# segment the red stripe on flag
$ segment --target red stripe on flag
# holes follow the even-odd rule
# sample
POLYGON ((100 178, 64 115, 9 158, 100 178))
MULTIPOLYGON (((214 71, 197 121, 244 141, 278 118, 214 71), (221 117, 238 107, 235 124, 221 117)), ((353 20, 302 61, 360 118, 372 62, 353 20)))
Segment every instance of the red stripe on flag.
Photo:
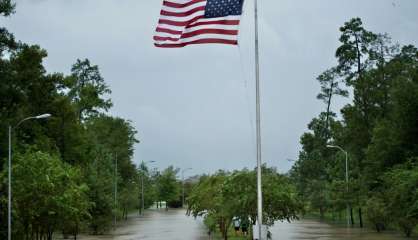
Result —
POLYGON ((201 29, 199 30, 194 31, 186 33, 185 33, 178 38, 170 37, 164 36, 166 37, 158 36, 154 36, 153 40, 154 39, 156 41, 178 41, 181 39, 188 38, 203 34, 212 34, 231 35, 238 35, 238 30, 234 30, 216 29, 201 29))
POLYGON ((216 29, 202 29, 194 31, 191 32, 185 33, 180 37, 183 38, 187 38, 202 34, 215 34, 232 35, 238 35, 238 30, 234 30, 216 29))
POLYGON ((184 8, 192 5, 197 3, 204 2, 207 0, 194 0, 183 4, 179 3, 175 3, 168 1, 164 1, 163 4, 165 6, 175 8, 184 8))
POLYGON ((182 33, 182 31, 178 31, 170 29, 165 28, 157 27, 156 32, 160 32, 167 33, 175 35, 181 35, 182 33))
POLYGON ((200 6, 185 12, 171 12, 163 10, 161 10, 161 15, 166 16, 184 17, 191 15, 199 11, 203 11, 205 10, 205 6, 200 6))
POLYGON ((176 26, 186 26, 193 22, 198 21, 196 20, 200 19, 204 17, 202 14, 201 16, 197 16, 192 19, 191 19, 187 21, 174 21, 165 19, 161 19, 159 20, 159 24, 166 24, 176 26))
POLYGON ((187 28, 190 28, 198 26, 207 25, 215 24, 224 25, 239 25, 240 21, 241 20, 218 20, 214 21, 209 21, 199 22, 187 25, 186 29, 187 28))
POLYGON ((212 44, 210 43, 219 44, 225 44, 236 45, 239 43, 235 40, 217 39, 199 39, 201 40, 197 40, 184 43, 174 44, 159 44, 155 43, 154 45, 157 47, 166 48, 176 48, 183 47, 188 45, 197 44, 212 44))

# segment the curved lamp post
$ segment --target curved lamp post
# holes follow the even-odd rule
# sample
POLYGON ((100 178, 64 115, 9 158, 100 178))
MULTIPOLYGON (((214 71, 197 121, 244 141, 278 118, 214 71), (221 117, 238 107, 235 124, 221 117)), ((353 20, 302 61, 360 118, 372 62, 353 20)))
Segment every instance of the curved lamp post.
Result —
POLYGON ((22 123, 28 120, 35 119, 42 119, 51 117, 51 114, 47 113, 41 115, 29 117, 24 119, 20 121, 13 127, 9 124, 8 131, 8 240, 11 240, 11 220, 12 202, 11 204, 12 196, 11 186, 12 176, 11 160, 12 156, 12 140, 11 142, 12 135, 12 131, 13 129, 17 129, 22 123))
MULTIPOLYGON (((341 151, 345 154, 345 175, 346 187, 347 197, 348 197, 349 190, 349 186, 348 169, 348 153, 344 149, 339 146, 333 145, 328 145, 325 147, 329 148, 333 148, 337 149, 341 151)), ((350 214, 349 204, 348 199, 346 200, 347 210, 347 226, 349 226, 350 222, 349 218, 350 214)))
POLYGON ((184 176, 184 172, 188 171, 186 170, 190 170, 193 168, 185 168, 187 169, 183 169, 182 172, 182 207, 184 207, 185 201, 185 191, 184 176))

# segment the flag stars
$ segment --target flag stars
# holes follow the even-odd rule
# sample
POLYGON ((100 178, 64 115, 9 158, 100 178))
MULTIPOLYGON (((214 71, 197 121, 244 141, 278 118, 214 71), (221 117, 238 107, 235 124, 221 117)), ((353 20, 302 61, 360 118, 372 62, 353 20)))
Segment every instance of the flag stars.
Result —
POLYGON ((233 15, 241 15, 242 13, 243 0, 207 0, 207 2, 205 12, 205 17, 208 18, 223 17, 233 15))

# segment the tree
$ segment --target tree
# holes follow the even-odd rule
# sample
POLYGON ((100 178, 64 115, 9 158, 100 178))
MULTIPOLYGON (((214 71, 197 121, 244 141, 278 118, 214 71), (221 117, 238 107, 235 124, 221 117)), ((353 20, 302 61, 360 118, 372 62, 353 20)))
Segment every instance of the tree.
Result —
POLYGON ((76 234, 78 230, 74 228, 80 223, 81 219, 88 217, 88 211, 90 204, 87 198, 88 187, 81 181, 81 175, 79 170, 61 162, 58 157, 49 155, 45 153, 30 150, 23 154, 16 154, 14 159, 13 174, 14 178, 13 187, 14 191, 13 206, 16 218, 23 231, 18 231, 13 234, 17 237, 25 237, 25 239, 44 238, 50 240, 54 232, 60 228, 69 228, 73 227, 73 234, 76 234))
POLYGON ((330 109, 331 105, 332 102, 331 102, 334 95, 339 95, 345 97, 349 96, 348 95, 348 91, 340 88, 338 78, 338 72, 337 68, 330 68, 332 69, 327 70, 317 77, 317 79, 319 82, 321 86, 321 92, 317 95, 317 99, 322 100, 326 105, 326 117, 324 131, 326 137, 330 136, 329 135, 329 117, 331 113, 330 109))
POLYGON ((228 212, 228 209, 223 206, 224 202, 222 194, 222 186, 225 181, 227 177, 227 173, 220 171, 210 176, 202 176, 199 182, 190 194, 189 198, 187 199, 188 211, 187 209, 188 214, 195 217, 200 216, 205 216, 205 222, 209 224, 209 229, 213 231, 213 222, 216 222, 223 237, 225 240, 228 237, 227 232, 233 216, 228 212))
MULTIPOLYGON (((16 48, 16 43, 12 34, 8 32, 6 28, 0 27, 0 57, 3 57, 3 52, 7 50, 10 50, 16 48)), ((0 17, 7 17, 14 13, 15 5, 16 4, 13 4, 11 0, 0 0, 0 17)), ((1 59, 0 62, 3 63, 4 59, 1 59)))
POLYGON ((390 215, 403 231, 407 237, 411 236, 412 232, 418 224, 418 191, 417 187, 418 181, 418 166, 416 163, 418 162, 418 158, 410 159, 411 162, 405 165, 397 167, 385 175, 385 185, 387 188, 386 195, 388 202, 388 208, 390 212, 390 215))
POLYGON ((151 172, 143 161, 139 166, 137 170, 139 179, 138 186, 138 200, 139 198, 138 205, 139 213, 141 213, 142 209, 142 204, 144 204, 144 209, 148 208, 154 204, 158 199, 157 198, 157 190, 154 183, 158 177, 157 178, 158 174, 154 176, 154 174, 152 170, 151 172), (142 203, 142 198, 144 199, 144 203, 142 203), (143 180, 143 184, 142 186, 142 182, 143 180), (141 188, 144 187, 144 189, 141 188), (144 196, 141 195, 144 194, 144 196))
POLYGON ((0 15, 4 16, 8 16, 14 13, 15 5, 16 4, 13 4, 11 0, 0 0, 0 15))
POLYGON ((77 107, 78 117, 80 121, 88 117, 96 115, 101 110, 107 111, 112 105, 111 99, 103 99, 104 95, 112 93, 111 91, 104 81, 100 73, 97 65, 91 65, 88 59, 83 60, 77 59, 77 62, 71 67, 72 78, 68 78, 67 86, 69 89, 68 95, 73 101, 77 107))
POLYGON ((157 188, 159 199, 160 200, 162 200, 166 202, 166 210, 168 210, 168 206, 170 202, 177 201, 181 200, 180 199, 180 184, 176 177, 179 171, 179 169, 175 169, 173 166, 169 166, 171 167, 166 168, 157 179, 157 188))
POLYGON ((93 234, 98 234, 103 233, 110 228, 112 221, 115 208, 114 203, 114 169, 114 157, 99 147, 96 148, 96 153, 93 160, 84 169, 85 180, 90 189, 88 196, 90 201, 94 203, 89 212, 91 219, 88 223, 89 228, 93 234))
MULTIPOLYGON (((338 60, 338 66, 336 67, 347 84, 353 87, 354 93, 354 99, 353 104, 346 105, 342 110, 344 121, 347 128, 346 141, 350 143, 347 147, 350 151, 352 171, 352 175, 359 183, 364 182, 359 179, 363 177, 365 154, 367 147, 371 140, 373 130, 378 119, 385 114, 387 103, 387 92, 390 84, 385 75, 384 70, 386 58, 391 53, 395 52, 397 47, 392 45, 387 35, 376 34, 365 29, 360 18, 354 18, 344 24, 340 29, 341 32, 340 41, 342 45, 336 50, 336 56, 338 60)), ((362 210, 361 206, 365 204, 365 197, 363 193, 367 192, 365 184, 360 184, 354 188, 359 190, 356 192, 360 226, 363 227, 362 214, 362 210)))
POLYGON ((337 68, 340 73, 344 76, 346 76, 346 80, 348 84, 353 84, 354 79, 361 80, 363 71, 368 67, 369 63, 370 47, 372 43, 376 39, 376 35, 371 32, 366 30, 362 25, 363 24, 360 18, 354 18, 349 21, 345 23, 340 29, 341 35, 339 39, 342 45, 337 49, 335 54, 337 58, 339 63, 337 68))
MULTIPOLYGON (((47 121, 33 121, 29 124, 22 124, 13 133, 13 154, 22 164, 16 166, 21 187, 13 197, 14 203, 19 204, 19 209, 13 214, 15 238, 26 236, 27 239, 51 238, 53 230, 76 236, 78 232, 88 230, 82 226, 88 226, 93 233, 102 233, 108 230, 115 210, 113 198, 114 158, 118 154, 119 165, 117 173, 118 179, 118 186, 122 193, 119 198, 119 206, 125 214, 132 207, 133 197, 130 191, 133 182, 138 180, 136 168, 132 161, 134 145, 139 142, 135 139, 136 132, 130 121, 120 118, 115 118, 104 114, 112 105, 108 95, 110 91, 100 74, 98 66, 93 65, 87 60, 79 61, 74 65, 70 77, 60 73, 48 74, 42 62, 47 56, 47 51, 38 46, 15 41, 13 34, 0 27, 0 129, 7 129, 8 125, 13 126, 22 119, 44 113, 53 114, 47 121), (20 174, 31 169, 28 175, 33 179, 20 174), (22 160, 33 160, 25 167, 22 160), (33 180, 45 187, 31 185, 33 180), (29 197, 35 197, 35 201, 29 197)), ((7 219, 7 185, 0 183, 0 218, 7 219)), ((11 0, 0 0, 0 17, 6 17, 12 14, 15 6, 11 0)), ((7 156, 7 131, 0 131, 0 156, 7 156)), ((0 158, 0 182, 5 183, 7 178, 4 172, 5 158, 0 158)), ((6 238, 7 225, 0 223, 0 239, 6 238)))
MULTIPOLYGON (((409 160, 415 163, 418 152, 418 122, 417 118, 418 112, 418 50, 410 45, 400 48, 398 44, 393 44, 388 34, 376 34, 366 30, 359 18, 353 18, 341 28, 340 46, 336 51, 338 65, 324 72, 318 79, 321 85, 321 92, 317 97, 326 103, 328 109, 333 89, 332 85, 335 80, 342 79, 348 86, 353 88, 354 98, 352 103, 348 104, 341 110, 343 120, 334 122, 330 110, 313 119, 308 126, 309 131, 301 136, 302 151, 290 174, 302 199, 310 206, 323 212, 323 209, 340 212, 345 199, 349 199, 350 204, 358 207, 360 226, 363 227, 362 214, 362 207, 366 206, 368 219, 378 231, 384 230, 389 224, 396 223, 407 235, 415 225, 414 216, 410 217, 411 208, 406 213, 392 204, 403 201, 413 205, 414 202, 392 197, 411 190, 394 185, 407 186, 411 184, 405 175, 414 180, 411 172, 401 174, 398 169, 415 169, 407 164, 409 160), (337 189, 343 189, 342 175, 342 156, 338 153, 327 152, 324 148, 329 141, 334 145, 342 146, 349 154, 349 173, 350 185, 348 194, 337 189), (327 129, 326 138, 319 129, 327 129), (392 171, 398 171, 393 176, 392 171), (328 113, 331 121, 328 122, 328 113), (335 163, 329 164, 335 159, 335 163), (386 193, 390 190, 391 194, 386 193)), ((408 210, 405 204, 400 206, 408 210)))
MULTIPOLYGON (((240 171, 236 171, 230 174, 220 171, 212 176, 203 176, 190 194, 188 200, 188 214, 195 216, 204 216, 209 229, 213 231, 215 221, 224 239, 228 238, 228 230, 233 218, 238 217, 242 219, 251 219, 252 224, 255 224, 257 213, 256 178, 256 174, 255 170, 251 171, 245 169, 240 171)), ((285 220, 290 221, 297 219, 297 214, 302 212, 302 205, 296 195, 296 190, 286 177, 277 173, 275 169, 267 168, 263 166, 263 174, 262 185, 264 189, 263 194, 263 222, 269 225, 273 225, 277 221, 281 221, 285 220)))

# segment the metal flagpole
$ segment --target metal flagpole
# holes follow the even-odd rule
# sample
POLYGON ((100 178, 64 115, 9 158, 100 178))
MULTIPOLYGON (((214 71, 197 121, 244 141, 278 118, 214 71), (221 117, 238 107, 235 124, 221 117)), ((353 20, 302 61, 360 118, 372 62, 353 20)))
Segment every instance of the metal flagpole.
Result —
POLYGON ((257 156, 257 211, 258 231, 259 235, 257 239, 262 240, 262 221, 263 217, 262 206, 262 194, 261 171, 261 167, 262 163, 261 156, 261 128, 260 124, 261 120, 260 113, 260 94, 259 71, 259 51, 258 28, 258 0, 254 0, 254 5, 255 41, 255 60, 256 94, 256 134, 257 156))

